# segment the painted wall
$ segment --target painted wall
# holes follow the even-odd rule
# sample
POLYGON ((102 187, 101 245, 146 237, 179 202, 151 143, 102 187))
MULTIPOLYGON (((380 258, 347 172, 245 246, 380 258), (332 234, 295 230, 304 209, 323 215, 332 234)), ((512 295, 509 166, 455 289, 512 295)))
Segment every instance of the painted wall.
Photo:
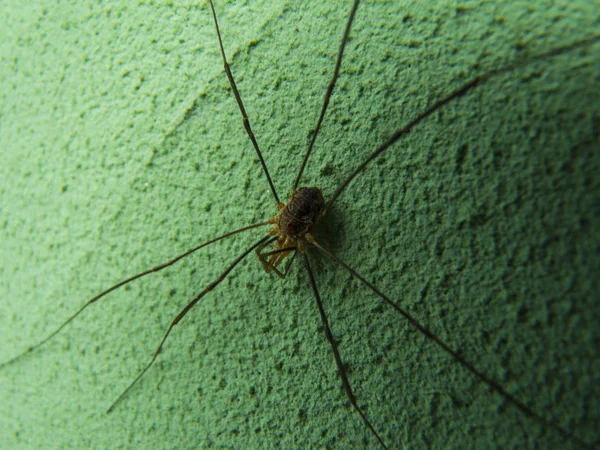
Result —
MULTIPOLYGON (((211 237, 274 216, 276 209, 224 75, 207 3, 156 2, 135 6, 128 2, 64 4, 39 1, 3 6, 0 51, 0 225, 1 362, 46 336, 90 297, 126 277, 164 261, 211 237)), ((598 442, 600 357, 594 345, 599 339, 599 196, 600 47, 597 43, 498 76, 436 113, 369 167, 343 194, 317 235, 321 241, 527 405, 587 441, 598 442)), ((103 413, 151 357, 171 319, 262 232, 258 231, 213 246, 168 270, 134 283, 97 303, 43 348, 0 371, 0 448, 374 448, 375 442, 345 398, 302 265, 297 260, 285 282, 264 273, 255 257, 249 257, 175 328, 155 366, 109 417, 103 413)), ((597 2, 487 2, 363 2, 358 11, 338 84, 304 182, 321 187, 327 198, 361 160, 421 110, 477 75, 593 35, 600 15, 597 2)), ((553 430, 538 426, 450 359, 342 270, 311 250, 311 256, 330 321, 360 405, 391 448, 577 448, 553 430)), ((286 199, 318 115, 349 8, 349 2, 248 1, 216 5, 228 58, 281 199, 286 199)))

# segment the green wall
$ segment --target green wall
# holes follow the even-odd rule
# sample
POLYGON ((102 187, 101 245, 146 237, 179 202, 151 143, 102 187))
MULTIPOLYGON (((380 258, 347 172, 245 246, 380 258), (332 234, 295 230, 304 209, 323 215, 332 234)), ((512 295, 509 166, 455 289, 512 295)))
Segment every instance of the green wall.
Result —
MULTIPOLYGON (((277 213, 223 72, 207 3, 155 2, 134 6, 130 1, 62 3, 37 1, 2 4, 0 53, 0 302, 0 361, 7 360, 47 335, 91 296, 122 279, 165 260, 209 238, 277 213)), ((600 153, 600 47, 597 43, 494 78, 425 121, 364 172, 342 196, 316 236, 333 251, 527 405, 588 442, 598 442, 600 363, 595 345, 599 341, 600 153)), ((376 448, 375 442, 345 398, 300 258, 285 281, 264 273, 255 257, 249 257, 175 328, 155 366, 110 416, 103 413, 148 361, 171 319, 262 232, 256 231, 210 247, 169 270, 134 283, 99 301, 49 344, 0 371, 0 448, 376 448)), ((360 6, 336 91, 304 181, 330 194, 360 161, 419 111, 478 74, 593 35, 598 28, 599 6, 594 1, 461 2, 366 2, 360 6)), ((577 448, 552 429, 542 428, 476 380, 343 271, 313 251, 308 252, 358 401, 391 448, 577 448)), ((216 2, 225 48, 265 158, 282 199, 286 199, 317 117, 349 8, 349 2, 216 2)))

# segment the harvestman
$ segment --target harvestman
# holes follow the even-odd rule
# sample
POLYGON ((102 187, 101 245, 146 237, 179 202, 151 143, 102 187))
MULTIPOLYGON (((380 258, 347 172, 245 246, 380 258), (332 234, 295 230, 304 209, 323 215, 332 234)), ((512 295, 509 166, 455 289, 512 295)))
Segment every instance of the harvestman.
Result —
MULTIPOLYGON (((45 339, 0 366, 4 368, 49 341, 91 304, 113 291, 137 279, 170 266, 200 249, 218 241, 254 228, 270 226, 269 234, 257 241, 234 260, 227 269, 190 302, 171 322, 151 360, 107 410, 109 414, 154 363, 173 327, 209 292, 218 286, 242 259, 255 251, 266 272, 273 272, 284 279, 290 266, 283 271, 279 267, 286 257, 292 255, 291 261, 300 252, 308 275, 325 334, 332 350, 345 393, 356 412, 382 448, 389 448, 359 406, 349 381, 323 306, 313 272, 305 249, 312 245, 336 264, 342 267, 406 319, 421 333, 448 354, 457 362, 499 394, 509 403, 531 419, 583 447, 593 447, 554 422, 537 413, 512 395, 503 387, 478 369, 458 353, 453 350, 389 297, 325 247, 315 240, 312 231, 317 222, 330 210, 333 204, 355 177, 376 158, 383 153, 415 126, 448 103, 462 96, 495 75, 512 71, 525 63, 515 63, 479 76, 432 105, 406 125, 398 130, 356 168, 326 201, 318 187, 299 187, 302 175, 309 159, 324 118, 330 99, 338 78, 345 48, 359 2, 355 0, 349 15, 338 53, 333 75, 329 83, 318 120, 294 183, 289 201, 286 205, 279 198, 260 150, 228 63, 223 45, 213 2, 209 0, 225 71, 243 119, 244 127, 255 149, 279 212, 269 220, 244 227, 227 233, 193 248, 169 261, 126 279, 93 297, 45 339), (275 249, 266 251, 273 243, 275 249)), ((560 47, 530 59, 526 62, 548 58, 600 41, 600 36, 590 38, 560 47)))

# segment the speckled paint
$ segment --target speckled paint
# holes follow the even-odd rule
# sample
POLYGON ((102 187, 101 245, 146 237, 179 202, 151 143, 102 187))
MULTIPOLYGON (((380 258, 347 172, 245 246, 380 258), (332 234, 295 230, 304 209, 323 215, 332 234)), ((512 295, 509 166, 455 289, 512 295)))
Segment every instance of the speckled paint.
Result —
MULTIPOLYGON (((277 212, 223 72, 207 2, 126 2, 60 4, 35 1, 2 5, 0 53, 0 255, 0 362, 47 335, 91 296, 125 277, 165 260, 213 236, 266 218, 277 212)), ((600 362, 595 344, 599 339, 599 188, 600 46, 595 44, 495 77, 424 122, 363 173, 345 192, 318 234, 320 240, 526 404, 588 442, 598 442, 600 362)), ((0 448, 376 448, 376 442, 350 407, 342 390, 303 267, 297 262, 285 282, 264 273, 255 257, 249 257, 175 328, 155 366, 111 415, 103 413, 149 359, 170 321, 185 304, 261 234, 259 230, 213 246, 165 272, 144 279, 101 300, 43 349, 0 371, 0 448)), ((358 10, 340 79, 304 183, 322 187, 326 198, 367 154, 428 105, 476 75, 597 33, 600 8, 596 1, 363 2, 358 10)), ((329 317, 359 402, 391 448, 577 448, 553 430, 540 427, 472 377, 348 275, 314 252, 310 253, 329 317)), ((287 197, 317 117, 351 2, 217 2, 225 49, 280 197, 287 197)))

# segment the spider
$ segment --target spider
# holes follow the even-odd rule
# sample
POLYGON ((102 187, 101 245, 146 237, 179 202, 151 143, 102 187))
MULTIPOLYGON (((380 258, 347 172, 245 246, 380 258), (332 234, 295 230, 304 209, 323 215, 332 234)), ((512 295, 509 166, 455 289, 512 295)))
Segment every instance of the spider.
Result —
MULTIPOLYGON (((436 114, 441 137, 429 139, 429 145, 422 145, 422 137, 404 139, 405 144, 395 144, 400 147, 406 145, 410 147, 407 152, 376 163, 357 178, 354 188, 368 199, 356 207, 356 200, 346 200, 341 196, 338 210, 332 210, 334 224, 343 211, 352 211, 354 205, 353 215, 369 215, 371 217, 372 231, 358 226, 351 214, 344 214, 344 227, 341 232, 336 228, 327 238, 335 237, 339 234, 349 247, 355 246, 354 253, 342 253, 344 260, 352 261, 351 266, 359 268, 360 273, 366 272, 382 291, 396 292, 398 285, 408 285, 413 298, 408 300, 410 308, 424 317, 439 320, 437 333, 442 335, 445 342, 459 341, 460 352, 478 361, 489 352, 484 346, 472 349, 482 340, 492 348, 500 349, 500 357, 484 363, 492 371, 517 371, 506 378, 514 384, 513 377, 520 380, 529 376, 526 369, 515 369, 526 357, 520 356, 518 347, 511 347, 507 340, 513 337, 505 333, 506 325, 501 321, 518 318, 535 327, 535 324, 544 323, 541 318, 536 319, 532 308, 513 306, 514 301, 500 302, 505 297, 508 300, 515 300, 511 298, 511 286, 498 286, 498 280, 490 279, 497 284, 488 285, 490 280, 484 276, 480 279, 475 275, 479 270, 486 251, 491 249, 484 242, 489 237, 484 230, 472 233, 476 241, 465 241, 467 252, 483 252, 476 259, 472 254, 473 262, 478 264, 467 268, 474 278, 462 278, 468 281, 466 284, 452 279, 460 276, 465 268, 460 266, 469 259, 460 257, 461 232, 458 237, 433 234, 434 224, 449 231, 448 222, 454 223, 459 231, 461 226, 475 229, 498 229, 488 223, 495 220, 495 213, 506 209, 494 209, 492 201, 486 197, 485 187, 495 186, 483 183, 484 190, 479 195, 485 200, 482 205, 477 192, 470 194, 467 191, 472 190, 472 181, 484 181, 485 176, 490 173, 490 167, 504 169, 503 176, 510 180, 514 174, 506 171, 507 166, 517 172, 528 173, 522 168, 509 166, 503 159, 502 151, 509 150, 511 145, 497 142, 493 136, 503 128, 501 115, 495 121, 482 119, 477 114, 468 116, 464 124, 477 126, 498 150, 490 156, 489 153, 481 155, 475 151, 487 148, 485 145, 477 146, 472 140, 466 139, 464 134, 457 133, 461 143, 448 146, 454 157, 449 159, 454 164, 452 173, 460 181, 457 188, 450 191, 463 200, 458 205, 448 202, 444 210, 436 196, 441 196, 444 200, 454 200, 451 194, 445 194, 439 187, 448 179, 441 176, 437 182, 428 180, 419 169, 414 169, 418 162, 441 171, 446 168, 441 155, 442 151, 437 148, 452 141, 444 130, 458 120, 453 105, 439 110, 436 114), (383 189, 374 189, 375 186, 382 183, 384 175, 399 172, 405 175, 390 185, 399 189, 400 194, 383 189), (477 328, 477 335, 471 341, 468 336, 475 325, 472 323, 473 318, 484 319, 491 311, 504 312, 501 319, 491 319, 477 328), (409 224, 418 229, 422 226, 437 238, 432 240, 428 239, 428 231, 421 233, 421 240, 411 239, 412 233, 400 225, 409 224), (477 311, 473 316, 459 316, 458 323, 452 323, 451 317, 455 317, 458 307, 450 303, 460 300, 463 308, 477 311), (416 244, 418 250, 424 250, 425 257, 417 255, 416 249, 409 257, 401 258, 393 253, 402 253, 406 243, 416 244), (397 204, 413 206, 399 216, 397 204), (364 205, 374 201, 375 207, 365 211, 364 205), (429 306, 430 309, 424 309, 424 304, 435 303, 442 306, 429 306), (365 254, 378 255, 372 261, 365 254), (456 266, 448 268, 445 265, 448 261, 456 266), (483 293, 483 299, 472 294, 483 293), (415 195, 422 197, 415 203, 415 195), (408 234, 401 239, 401 231, 408 234), (455 258, 448 258, 449 251, 455 258), (362 235, 362 240, 354 238, 362 235), (451 214, 455 219, 446 217, 451 214), (396 268, 394 261, 399 261, 396 268), (382 272, 382 267, 388 268, 382 272), (408 221, 403 216, 408 216, 408 221)), ((197 353, 206 351, 202 348, 221 343, 221 350, 217 350, 216 357, 206 355, 195 368, 210 366, 209 362, 227 365, 235 361, 237 369, 229 370, 210 371, 206 376, 196 376, 195 370, 182 377, 186 384, 193 380, 194 384, 201 387, 194 392, 195 403, 200 404, 201 411, 190 411, 184 416, 177 415, 184 412, 176 412, 176 407, 161 406, 169 414, 168 422, 185 423, 186 420, 205 428, 201 418, 191 418, 190 415, 202 416, 212 407, 216 417, 227 417, 233 413, 233 422, 239 425, 220 432, 218 419, 205 431, 208 434, 206 446, 221 446, 219 439, 223 438, 225 442, 234 442, 238 433, 237 428, 245 428, 235 419, 235 406, 241 396, 249 399, 246 407, 242 406, 242 411, 257 404, 258 413, 253 427, 246 428, 250 436, 252 432, 259 441, 273 446, 289 447, 293 443, 302 446, 299 440, 303 434, 309 437, 305 440, 313 445, 345 446, 353 442, 372 443, 373 434, 365 431, 362 423, 355 427, 350 422, 356 419, 344 406, 347 402, 339 388, 339 380, 335 377, 335 365, 332 367, 330 352, 326 349, 316 354, 317 343, 320 346, 326 345, 318 323, 304 332, 299 322, 302 317, 307 317, 310 312, 314 314, 314 301, 311 303, 306 278, 302 278, 302 272, 299 271, 292 291, 294 295, 285 295, 285 289, 272 286, 276 278, 267 278, 267 281, 257 281, 256 271, 248 281, 228 277, 230 288, 227 293, 215 291, 212 303, 207 303, 202 311, 208 319, 198 327, 207 327, 209 324, 217 329, 207 335, 203 334, 204 330, 198 331, 195 337, 182 333, 178 340, 169 337, 170 365, 183 359, 177 356, 176 349, 187 346, 190 349, 190 341, 193 342, 191 359, 194 360, 197 353), (254 299, 261 292, 269 292, 269 303, 261 302, 256 307, 262 314, 251 313, 246 303, 229 313, 227 321, 243 324, 224 329, 224 319, 219 319, 219 308, 222 308, 224 301, 241 295, 246 287, 250 293, 246 299, 254 299), (226 329, 244 333, 250 325, 262 324, 253 335, 255 339, 250 344, 254 353, 250 356, 239 345, 229 345, 219 340, 217 335, 226 329), (267 353, 267 361, 271 361, 271 373, 263 373, 265 369, 257 369, 246 379, 237 373, 240 366, 255 364, 255 355, 267 353), (275 428, 274 418, 263 422, 261 415, 267 409, 274 409, 276 413, 271 417, 292 418, 289 425, 279 424, 275 428), (277 318, 283 322, 287 337, 294 345, 289 347, 273 329, 279 324, 277 318), (302 383, 295 379, 298 385, 285 386, 285 390, 276 388, 279 382, 287 377, 295 378, 300 375, 303 377, 302 383), (307 306, 312 306, 312 309, 292 305, 299 297, 306 297, 307 306), (286 314, 282 316, 270 309, 270 304, 283 303, 282 311, 286 314), (269 347, 276 350, 268 350, 260 338, 275 335, 269 347), (230 397, 219 407, 212 406, 210 402, 221 397, 230 397), (202 386, 210 386, 210 380, 214 381, 213 396, 203 392, 202 386), (275 435, 267 431, 275 429, 292 431, 297 428, 304 431, 296 431, 290 438, 283 431, 272 431, 275 435), (236 384, 238 374, 248 385, 247 391, 242 388, 244 384, 236 384), (276 400, 281 395, 288 396, 283 404, 276 400), (307 391, 315 390, 320 395, 309 397, 307 391), (309 361, 297 363, 298 358, 309 356, 309 361), (320 421, 314 419, 315 414, 325 414, 320 421), (248 314, 254 314, 251 321, 246 317, 248 314), (253 400, 262 394, 263 400, 253 400), (301 398, 293 398, 298 394, 301 398)), ((400 443, 421 442, 421 445, 441 445, 458 427, 458 433, 474 438, 476 442, 488 443, 488 445, 500 445, 502 439, 511 439, 497 436, 499 430, 508 430, 523 437, 531 432, 537 439, 548 439, 549 443, 559 439, 553 431, 543 427, 541 430, 526 419, 513 412, 504 411, 512 407, 503 404, 502 400, 487 392, 475 379, 466 379, 465 371, 446 357, 438 355, 422 338, 413 331, 406 331, 406 325, 400 325, 401 318, 383 309, 382 306, 366 299, 371 295, 367 291, 354 295, 353 291, 359 288, 347 273, 343 275, 329 275, 326 257, 320 260, 313 254, 317 270, 314 270, 322 297, 328 297, 330 303, 325 303, 330 315, 330 321, 342 355, 347 363, 347 369, 352 385, 358 384, 359 388, 355 387, 358 403, 367 405, 365 412, 389 446, 399 445, 400 443), (383 387, 389 385, 390 380, 400 379, 399 384, 409 383, 428 386, 418 393, 405 392, 402 387, 393 384, 389 389, 385 389, 385 401, 378 412, 376 406, 379 402, 370 403, 369 396, 377 398, 383 387), (348 297, 355 299, 350 310, 354 313, 336 313, 338 308, 348 307, 348 297), (415 428, 414 423, 421 410, 428 414, 425 424, 419 422, 415 428), (336 332, 336 328, 356 325, 356 332, 336 332), (476 416, 487 413, 489 416, 473 424, 475 431, 468 431, 476 416), (405 342, 411 342, 412 350, 405 355, 398 349, 406 345, 405 342), (413 424, 400 432, 396 427, 406 424, 413 424), (424 354, 421 360, 415 355, 415 348, 424 354), (378 416, 382 414, 395 420, 391 421, 378 416), (328 276, 335 280, 335 283, 328 283, 328 276), (452 380, 455 385, 448 387, 448 380, 452 380), (371 383, 374 376, 378 377, 375 383, 371 383), (341 299, 335 302, 334 296, 341 299), (329 286, 338 286, 328 290, 329 286), (411 409, 410 412, 398 412, 411 409), (400 367, 404 362, 407 367, 400 367), (344 357, 346 352, 351 355, 344 357)), ((327 137, 325 127, 317 138, 322 145, 336 149, 328 156, 318 156, 318 148, 316 148, 314 158, 309 162, 319 168, 313 178, 325 177, 320 185, 324 192, 330 194, 356 165, 358 149, 364 148, 379 135, 379 142, 387 130, 390 134, 397 129, 398 118, 390 115, 386 106, 393 105, 393 102, 377 105, 377 109, 385 111, 376 114, 363 103, 363 109, 345 113, 328 111, 327 120, 331 120, 329 127, 339 123, 344 131, 353 131, 364 136, 351 139, 352 145, 335 145, 335 138, 327 137), (360 127, 354 120, 354 113, 361 112, 372 120, 364 120, 360 127), (369 122, 377 124, 379 133, 369 133, 369 122), (340 162, 340 151, 348 151, 351 157, 340 162)), ((470 95, 476 105, 480 98, 485 98, 489 105, 507 105, 507 95, 501 96, 494 88, 515 82, 523 72, 510 72, 505 78, 487 80, 470 95)), ((197 132, 201 135, 208 133, 209 124, 199 130, 192 127, 200 122, 193 120, 199 107, 190 107, 183 116, 189 117, 189 127, 172 126, 173 132, 166 131, 163 149, 173 150, 188 144, 185 140, 187 133, 197 132)), ((220 229, 230 225, 235 215, 224 218, 227 208, 218 209, 209 198, 203 206, 208 216, 213 218, 212 224, 209 218, 203 224, 205 230, 216 228, 214 223, 217 222, 220 229)), ((200 259, 200 265, 217 258, 222 261, 227 255, 240 251, 237 247, 243 244, 226 243, 205 255, 206 260, 200 259)), ((153 309, 166 297, 155 292, 157 284, 144 284, 134 297, 151 298, 149 308, 153 309)), ((432 92, 420 94, 424 100, 416 105, 428 106, 444 94, 453 91, 440 82, 439 85, 431 86, 432 92)), ((344 62, 349 60, 348 80, 340 78, 332 101, 349 95, 346 92, 352 82, 352 56, 345 58, 344 62)), ((167 298, 186 297, 187 289, 183 293, 180 280, 159 279, 166 285, 167 298)), ((535 264, 536 257, 545 261, 543 257, 536 255, 529 258, 516 252, 511 263, 518 267, 519 261, 527 270, 531 270, 539 276, 535 264)), ((247 170, 247 175, 253 175, 245 180, 246 184, 258 183, 261 180, 255 166, 243 166, 241 162, 235 162, 234 167, 228 168, 233 172, 247 170)), ((180 368, 170 370, 165 374, 165 366, 159 369, 161 380, 157 385, 160 391, 168 384, 174 372, 179 372, 180 368)), ((225 175, 217 175, 215 184, 222 195, 230 187, 225 178, 230 170, 223 171, 225 175)), ((426 17, 415 14, 404 13, 401 21, 410 30, 412 24, 426 17)), ((248 202, 238 215, 243 219, 254 218, 254 211, 248 202)), ((149 156, 148 167, 163 166, 155 161, 165 159, 165 152, 149 156)), ((542 130, 542 133, 548 133, 542 126, 523 129, 525 137, 535 140, 536 136, 528 133, 542 130)), ((523 70, 526 74, 522 83, 528 86, 527 77, 536 78, 539 74, 535 68, 527 72, 527 65, 523 70)), ((373 90, 367 78, 359 90, 360 95, 366 95, 373 90)), ((410 120, 419 108, 407 108, 409 112, 400 112, 397 114, 410 120)), ((255 96, 255 110, 261 110, 261 88, 259 87, 255 96)), ((287 86, 286 72, 279 70, 277 83, 287 86)), ((113 326, 107 325, 107 321, 102 322, 105 330, 119 324, 118 313, 113 314, 113 326)), ((354 43, 355 54, 361 54, 361 45, 365 46, 368 39, 354 43)), ((148 409, 161 408, 159 400, 145 398, 144 400, 154 406, 148 409)), ((169 393, 170 400, 178 403, 182 391, 169 393)), ((156 338, 149 338, 144 354, 151 352, 156 338)), ((142 180, 134 180, 134 187, 142 191, 147 187, 142 180)), ((125 408, 134 409, 141 404, 130 396, 126 400, 134 404, 125 408)), ((93 315, 85 323, 86 331, 94 318, 97 320, 105 315, 93 315)), ((552 67, 553 59, 539 63, 543 71, 545 67, 552 67)), ((383 58, 379 61, 395 61, 393 55, 382 53, 383 58)), ((538 340, 537 350, 542 354, 546 341, 538 340)), ((285 141, 287 134, 286 125, 279 130, 282 131, 279 139, 285 141)), ((551 309, 557 307, 552 301, 547 303, 550 315, 557 313, 551 309)), ((525 275, 515 269, 510 275, 518 279, 525 275)), ((221 149, 228 145, 228 136, 223 133, 221 149)), ((548 383, 542 383, 537 387, 543 396, 548 383)), ((509 202, 504 207, 510 211, 511 207, 517 211, 521 208, 509 202)), ((123 359, 133 358, 132 346, 140 344, 130 343, 129 355, 123 359)), ((543 245, 528 247, 538 252, 546 247, 543 245)), ((122 376, 131 379, 132 374, 135 376, 136 368, 122 376)), ((275 164, 275 174, 282 170, 283 164, 275 164)), ((457 16, 464 14, 469 10, 457 9, 457 16)), ((573 353, 564 353, 564 358, 575 358, 573 353)), ((544 331, 544 336, 551 341, 551 332, 544 331)), ((505 260, 510 260, 507 253, 499 252, 505 260)), ((491 70, 503 65, 495 64, 487 67, 491 70)), ((175 234, 168 237, 176 241, 180 239, 175 234)), ((110 155, 105 170, 111 167, 110 155)), ((182 283, 189 283, 197 277, 192 277, 182 283)), ((518 339, 520 331, 515 331, 514 339, 518 339)), ((199 103, 210 94, 201 95, 199 103)), ((172 220, 166 222, 165 228, 173 224, 172 220)), ((529 355, 533 351, 526 348, 525 354, 529 355)), ((358 40, 360 28, 354 32, 358 40)), ((278 111, 277 104, 269 112, 278 111)), ((471 78, 467 76, 462 78, 463 83, 471 78)), ((488 113, 485 107, 477 112, 488 113)), ((332 247, 337 254, 341 248, 332 247)), ((256 222, 256 220, 245 220, 244 223, 256 222)), ((509 58, 504 63, 511 63, 514 60, 509 58)), ((567 379, 567 386, 572 383, 571 378, 567 379)), ((211 275, 202 275, 210 281, 211 275)), ((236 183, 240 184, 240 177, 236 177, 236 183)), ((515 137, 513 142, 523 142, 515 137)), ((516 183, 518 189, 524 182, 516 183)), ((151 209, 149 216, 157 213, 151 209)), ((148 190, 156 192, 151 185, 148 190)), ((70 289, 63 292, 71 295, 70 289)), ((135 358, 139 360, 139 355, 135 352, 135 358)), ((203 187, 210 184, 198 183, 203 187)), ((537 394, 530 398, 539 399, 537 394)), ((461 86, 461 83, 455 83, 455 87, 461 86)), ((198 190, 199 195, 207 193, 198 190)), ((165 364, 164 354, 161 365, 165 364)), ((226 200, 225 205, 233 205, 226 200)), ((74 342, 77 336, 71 335, 74 342)), ((530 366, 539 369, 537 364, 530 366)), ((371 71, 364 69, 366 75, 371 71)), ((504 224, 514 223, 507 220, 504 224)), ((524 335, 531 337, 525 330, 524 335)), ((418 135, 417 129, 412 135, 418 135)), ((260 70, 267 70, 263 65, 260 70)), ((239 128, 239 121, 234 121, 239 128)), ((405 295, 397 294, 402 299, 405 295)), ((541 399, 548 402, 548 397, 541 399)), ((188 187, 191 183, 183 183, 188 187)), ((161 308, 161 316, 165 313, 161 308)), ((168 389, 179 385, 174 384, 168 389)), ((264 195, 258 196, 264 200, 264 195)), ((153 383, 150 380, 145 385, 153 383)), ((146 322, 141 323, 145 328, 146 322)), ((249 154, 243 156, 250 158, 249 154)))

